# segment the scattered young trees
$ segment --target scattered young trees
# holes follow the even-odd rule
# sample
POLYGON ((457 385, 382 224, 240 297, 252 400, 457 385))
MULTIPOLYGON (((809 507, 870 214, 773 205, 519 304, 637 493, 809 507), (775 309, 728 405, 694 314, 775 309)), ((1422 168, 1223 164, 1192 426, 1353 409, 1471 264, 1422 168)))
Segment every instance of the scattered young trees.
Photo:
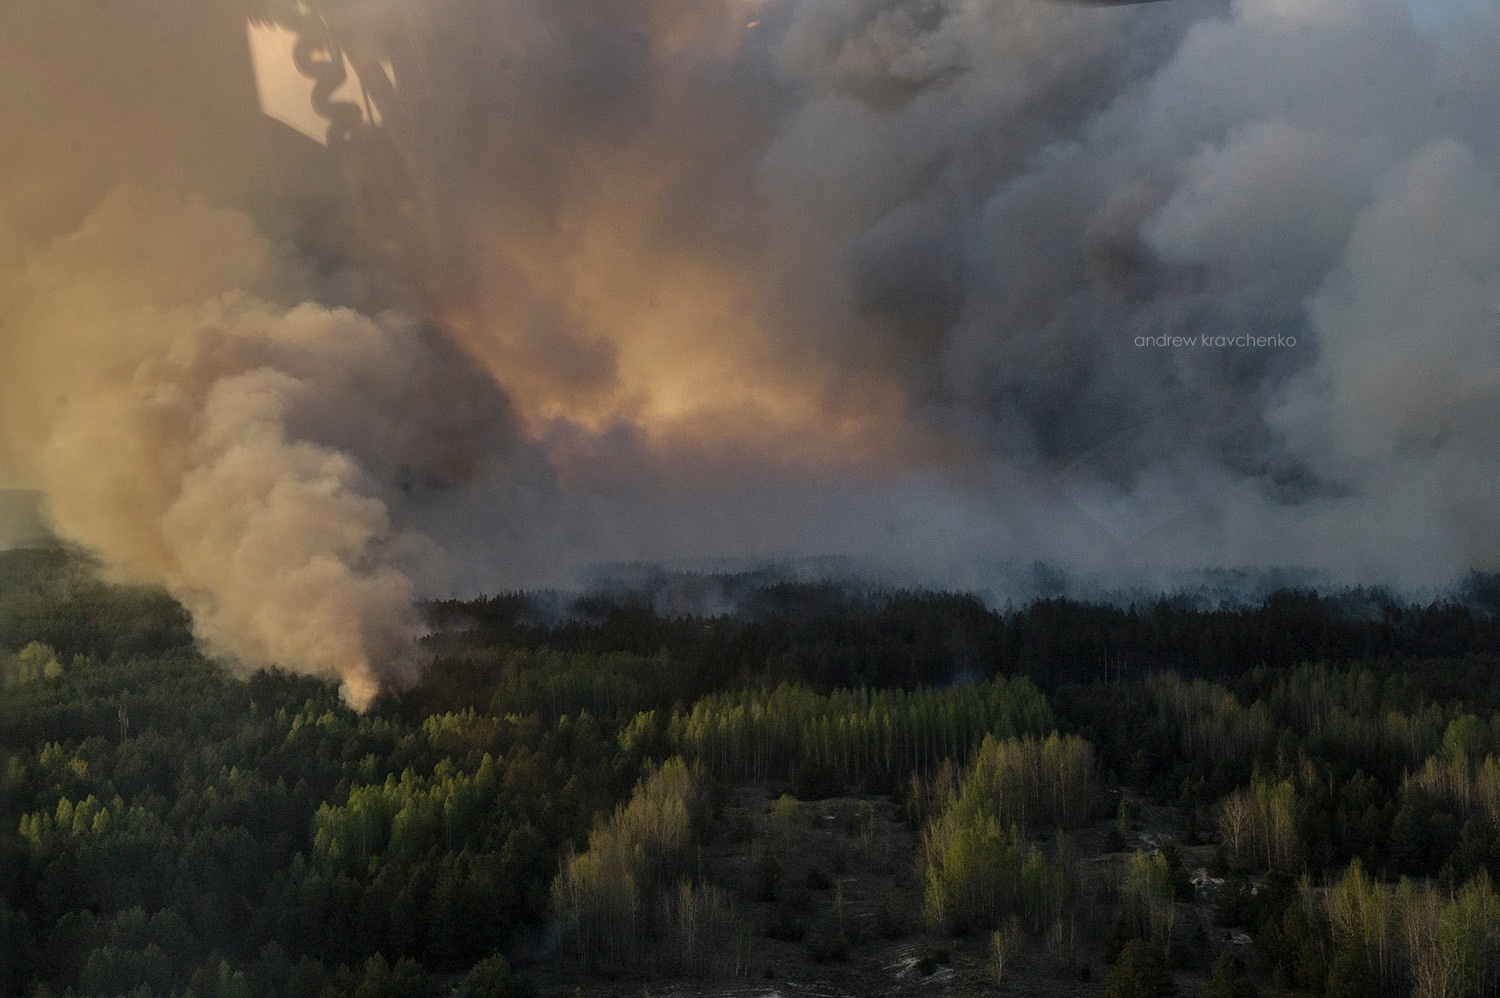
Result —
POLYGON ((660 931, 662 920, 657 904, 687 870, 687 862, 703 819, 706 804, 701 772, 695 773, 681 758, 673 757, 642 779, 629 800, 590 833, 587 851, 566 854, 552 889, 553 907, 564 918, 582 958, 616 964, 637 959, 646 933, 660 931))
POLYGON ((1404 781, 1403 789, 1425 792, 1452 808, 1461 820, 1478 817, 1492 828, 1500 829, 1500 760, 1491 755, 1448 749, 1442 755, 1430 757, 1404 781))
POLYGON ((1273 781, 1256 776, 1249 787, 1236 790, 1221 804, 1219 826, 1224 836, 1223 843, 1236 862, 1259 865, 1263 868, 1290 871, 1298 868, 1303 855, 1297 832, 1298 795, 1291 780, 1273 781))
POLYGON ((1127 863, 1122 894, 1128 916, 1135 922, 1136 934, 1160 949, 1170 958, 1174 931, 1178 914, 1175 877, 1166 854, 1160 851, 1150 855, 1138 850, 1132 855, 1127 863))
POLYGON ((1003 928, 994 930, 990 934, 989 959, 989 969, 997 983, 1003 983, 1006 972, 1021 941, 1020 937, 1021 929, 1019 921, 1015 916, 1010 916, 1006 921, 1003 928))
POLYGON ((1043 829, 1082 821, 1089 813, 1093 751, 1083 739, 1053 734, 1043 741, 1032 738, 997 740, 988 738, 981 744, 958 790, 924 829, 920 862, 924 879, 924 911, 929 923, 954 929, 972 926, 996 926, 1006 915, 1024 916, 1038 932, 1058 917, 1073 886, 1064 860, 1046 855, 1025 837, 1043 829))
POLYGON ((553 907, 573 937, 578 955, 589 963, 616 966, 639 964, 648 941, 664 940, 679 970, 694 973, 726 972, 743 975, 748 969, 749 935, 726 892, 718 886, 699 882, 692 876, 691 863, 708 810, 706 778, 702 768, 675 757, 650 770, 637 784, 631 798, 590 833, 587 851, 566 853, 552 888, 553 907))
POLYGON ((1482 873, 1450 892, 1430 883, 1419 884, 1405 880, 1394 888, 1371 880, 1357 862, 1328 890, 1325 910, 1336 955, 1329 972, 1328 991, 1349 993, 1365 981, 1390 994, 1406 989, 1417 998, 1445 998, 1449 996, 1489 996, 1500 992, 1500 902, 1487 873, 1482 873))

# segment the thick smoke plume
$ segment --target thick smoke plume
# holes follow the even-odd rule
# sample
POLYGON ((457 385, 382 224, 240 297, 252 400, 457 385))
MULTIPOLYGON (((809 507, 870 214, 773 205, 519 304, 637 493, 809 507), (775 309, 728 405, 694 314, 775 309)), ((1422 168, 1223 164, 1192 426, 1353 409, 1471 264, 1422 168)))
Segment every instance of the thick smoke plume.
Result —
POLYGON ((272 249, 239 214, 116 188, 76 231, 27 261, 22 307, 11 320, 30 337, 8 355, 7 426, 58 526, 131 576, 166 585, 192 611, 198 633, 209 646, 246 663, 288 662, 341 677, 353 702, 365 703, 385 681, 399 681, 413 666, 415 570, 432 562, 429 542, 393 523, 389 486, 416 463, 443 453, 448 433, 499 435, 508 416, 499 402, 483 421, 442 407, 414 411, 402 393, 435 400, 445 390, 463 398, 462 363, 409 320, 389 313, 375 317, 310 303, 284 309, 255 294, 279 281, 272 249))
POLYGON ((164 584, 188 605, 207 645, 241 664, 279 663, 341 677, 355 703, 411 677, 415 595, 556 581, 589 561, 847 555, 943 582, 980 583, 979 560, 1035 559, 1138 579, 1208 564, 1304 564, 1345 577, 1421 583, 1500 563, 1500 134, 1494 129, 1500 14, 1490 5, 1439 11, 1400 0, 1194 0, 1105 8, 1021 0, 350 0, 341 4, 19 1, 0 11, 0 357, 0 487, 41 489, 53 526, 129 577, 164 584))

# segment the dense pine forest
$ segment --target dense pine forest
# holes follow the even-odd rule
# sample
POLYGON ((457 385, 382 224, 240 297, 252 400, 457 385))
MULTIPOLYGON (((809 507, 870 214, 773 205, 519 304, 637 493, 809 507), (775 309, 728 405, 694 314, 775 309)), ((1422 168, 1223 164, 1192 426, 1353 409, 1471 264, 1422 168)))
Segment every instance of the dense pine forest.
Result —
POLYGON ((0 993, 31 996, 846 995, 885 994, 1471 996, 1500 994, 1500 584, 1476 575, 1443 599, 1417 606, 1378 590, 1280 591, 1255 604, 1211 605, 1187 595, 1128 605, 1049 600, 998 609, 961 594, 785 582, 767 574, 673 577, 668 586, 622 586, 586 595, 536 593, 430 604, 424 680, 356 714, 331 683, 278 671, 240 675, 196 649, 185 612, 163 594, 101 582, 86 560, 61 549, 0 552, 0 742, 5 759, 0 794, 0 993))

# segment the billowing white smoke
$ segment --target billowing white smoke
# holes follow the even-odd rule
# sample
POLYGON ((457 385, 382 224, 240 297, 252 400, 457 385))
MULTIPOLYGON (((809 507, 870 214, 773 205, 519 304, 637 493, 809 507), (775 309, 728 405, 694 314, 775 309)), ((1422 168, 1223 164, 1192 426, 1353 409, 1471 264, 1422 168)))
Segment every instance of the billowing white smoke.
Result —
MULTIPOLYGON (((191 610, 198 634, 211 649, 247 666, 286 663, 341 679, 350 700, 363 707, 383 685, 403 683, 414 672, 415 586, 407 567, 433 563, 423 541, 394 527, 379 485, 354 457, 359 440, 342 449, 328 444, 350 431, 338 423, 366 422, 352 431, 388 435, 396 403, 370 414, 371 384, 414 384, 423 368, 442 375, 448 363, 408 320, 306 304, 283 310, 251 292, 274 293, 285 282, 271 248, 242 213, 210 209, 200 200, 160 199, 118 189, 77 230, 28 262, 7 342, 6 419, 13 446, 24 454, 60 531, 98 551, 108 563, 136 578, 164 585, 191 610)), ((370 441, 387 455, 400 450, 401 439, 370 441)))
POLYGON ((1480 163, 1473 150, 1453 141, 1438 141, 1416 152, 1378 181, 1369 203, 1357 218, 1342 263, 1308 305, 1320 349, 1317 362, 1288 384, 1283 404, 1270 418, 1325 479, 1348 484, 1351 493, 1341 503, 1379 536, 1406 541, 1396 553, 1410 564, 1421 549, 1434 567, 1473 565, 1491 568, 1500 562, 1500 531, 1496 528, 1497 472, 1500 468, 1500 177, 1480 163))

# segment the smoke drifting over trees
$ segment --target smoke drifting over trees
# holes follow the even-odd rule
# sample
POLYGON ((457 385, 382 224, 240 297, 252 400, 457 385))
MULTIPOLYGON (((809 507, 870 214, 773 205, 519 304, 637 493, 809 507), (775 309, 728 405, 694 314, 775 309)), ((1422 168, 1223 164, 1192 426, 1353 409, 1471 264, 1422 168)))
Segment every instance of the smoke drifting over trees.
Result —
POLYGON ((357 703, 405 676, 414 595, 557 580, 588 561, 849 554, 945 581, 975 556, 1049 560, 1086 571, 1294 561, 1349 576, 1424 582, 1495 565, 1500 341, 1500 140, 1492 127, 1500 14, 1491 9, 1417 21, 1399 0, 1212 0, 1092 9, 1023 0, 528 0, 342 4, 324 13, 358 72, 395 82, 379 129, 354 128, 334 155, 259 114, 245 25, 285 22, 288 10, 163 0, 119 6, 21 0, 0 14, 0 126, 8 137, 0 192, 0 486, 41 490, 53 526, 131 579, 164 585, 191 609, 199 636, 230 658, 340 675, 357 703), (1159 335, 1295 338, 1296 347, 1171 349, 1136 345, 1159 335))

